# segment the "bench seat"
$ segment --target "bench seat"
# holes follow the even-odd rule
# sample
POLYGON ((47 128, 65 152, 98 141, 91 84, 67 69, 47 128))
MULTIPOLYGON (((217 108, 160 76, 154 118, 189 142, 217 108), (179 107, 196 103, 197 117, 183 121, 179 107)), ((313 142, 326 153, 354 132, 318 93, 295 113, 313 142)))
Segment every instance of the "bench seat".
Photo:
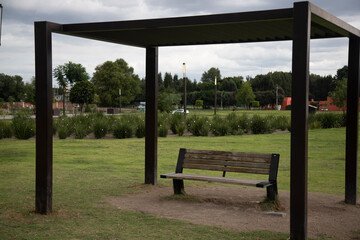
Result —
POLYGON ((164 178, 169 178, 181 180, 194 180, 201 181, 214 182, 232 184, 243 185, 257 187, 267 187, 273 185, 269 181, 259 180, 248 179, 244 179, 224 177, 210 176, 200 175, 188 174, 178 173, 172 172, 174 173, 163 174, 159 177, 164 178))

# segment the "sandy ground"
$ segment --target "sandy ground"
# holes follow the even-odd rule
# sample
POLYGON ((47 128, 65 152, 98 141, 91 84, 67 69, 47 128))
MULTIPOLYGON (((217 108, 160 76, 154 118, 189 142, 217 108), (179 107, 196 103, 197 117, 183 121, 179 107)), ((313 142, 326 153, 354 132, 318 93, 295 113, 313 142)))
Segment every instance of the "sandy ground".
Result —
MULTIPOLYGON (((140 193, 133 194, 123 197, 109 197, 106 201, 106 203, 118 209, 127 210, 168 218, 179 219, 199 224, 217 226, 238 231, 261 230, 268 230, 282 232, 289 232, 290 220, 289 205, 290 207, 290 195, 288 191, 280 191, 279 194, 281 204, 281 208, 274 212, 261 210, 259 202, 263 200, 265 196, 265 190, 256 188, 247 188, 232 186, 187 187, 185 186, 186 193, 192 198, 182 199, 171 198, 173 193, 172 188, 166 187, 167 188, 154 187, 144 190, 140 193)), ((333 195, 314 193, 309 193, 308 210, 308 231, 309 237, 332 237, 336 239, 360 239, 353 232, 360 229, 360 204, 355 205, 348 205, 343 202, 343 197, 333 195)))

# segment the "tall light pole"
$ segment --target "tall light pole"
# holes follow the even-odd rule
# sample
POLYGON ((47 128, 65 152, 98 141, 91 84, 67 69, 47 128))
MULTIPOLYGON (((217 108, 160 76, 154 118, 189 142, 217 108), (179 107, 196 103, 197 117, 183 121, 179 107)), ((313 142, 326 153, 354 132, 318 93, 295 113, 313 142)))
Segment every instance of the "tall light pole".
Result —
POLYGON ((121 89, 119 89, 119 112, 121 112, 121 89))
POLYGON ((3 9, 3 7, 1 3, 0 6, 0 47, 1 45, 1 38, 2 24, 3 9))
POLYGON ((214 80, 215 88, 215 95, 214 100, 215 98, 214 105, 214 115, 216 115, 217 100, 217 77, 216 75, 214 80))
POLYGON ((183 99, 184 105, 184 116, 186 120, 186 104, 187 106, 186 101, 187 100, 186 93, 186 66, 184 62, 183 64, 183 74, 184 90, 184 101, 183 99))

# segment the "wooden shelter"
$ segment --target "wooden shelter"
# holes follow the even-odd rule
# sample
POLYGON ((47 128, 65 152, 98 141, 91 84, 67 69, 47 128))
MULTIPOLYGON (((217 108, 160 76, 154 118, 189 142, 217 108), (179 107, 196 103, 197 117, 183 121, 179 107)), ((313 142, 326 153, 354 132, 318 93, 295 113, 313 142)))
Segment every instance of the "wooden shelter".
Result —
POLYGON ((157 184, 157 158, 158 58, 158 47, 168 46, 279 41, 289 40, 293 42, 292 71, 291 156, 290 231, 291 239, 307 239, 308 129, 309 62, 309 53, 310 39, 319 39, 345 37, 349 38, 349 57, 348 62, 349 70, 347 104, 345 202, 351 204, 357 204, 358 113, 359 85, 360 31, 309 2, 295 2, 292 8, 250 12, 158 19, 71 24, 60 24, 48 22, 35 22, 36 100, 36 212, 46 214, 52 211, 52 172, 53 157, 52 150, 53 146, 52 133, 52 33, 56 33, 145 48, 146 52, 146 129, 145 152, 145 184, 157 184))

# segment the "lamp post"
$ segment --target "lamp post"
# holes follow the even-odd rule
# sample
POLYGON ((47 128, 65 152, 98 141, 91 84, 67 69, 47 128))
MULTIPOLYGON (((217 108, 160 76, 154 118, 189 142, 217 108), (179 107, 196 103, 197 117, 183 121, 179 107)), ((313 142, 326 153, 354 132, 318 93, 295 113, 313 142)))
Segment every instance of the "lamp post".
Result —
POLYGON ((3 7, 1 3, 0 5, 0 47, 1 45, 1 37, 2 23, 3 9, 3 7))
POLYGON ((119 89, 119 111, 121 114, 121 89, 119 89))
POLYGON ((186 104, 187 106, 186 101, 187 100, 186 93, 186 66, 184 62, 183 65, 183 74, 184 90, 184 101, 183 99, 184 105, 184 117, 186 120, 186 110, 187 112, 186 107, 187 107, 186 104))
POLYGON ((215 97, 214 106, 214 115, 216 115, 217 100, 217 76, 215 76, 215 81, 214 79, 215 87, 215 96, 214 99, 215 97))

